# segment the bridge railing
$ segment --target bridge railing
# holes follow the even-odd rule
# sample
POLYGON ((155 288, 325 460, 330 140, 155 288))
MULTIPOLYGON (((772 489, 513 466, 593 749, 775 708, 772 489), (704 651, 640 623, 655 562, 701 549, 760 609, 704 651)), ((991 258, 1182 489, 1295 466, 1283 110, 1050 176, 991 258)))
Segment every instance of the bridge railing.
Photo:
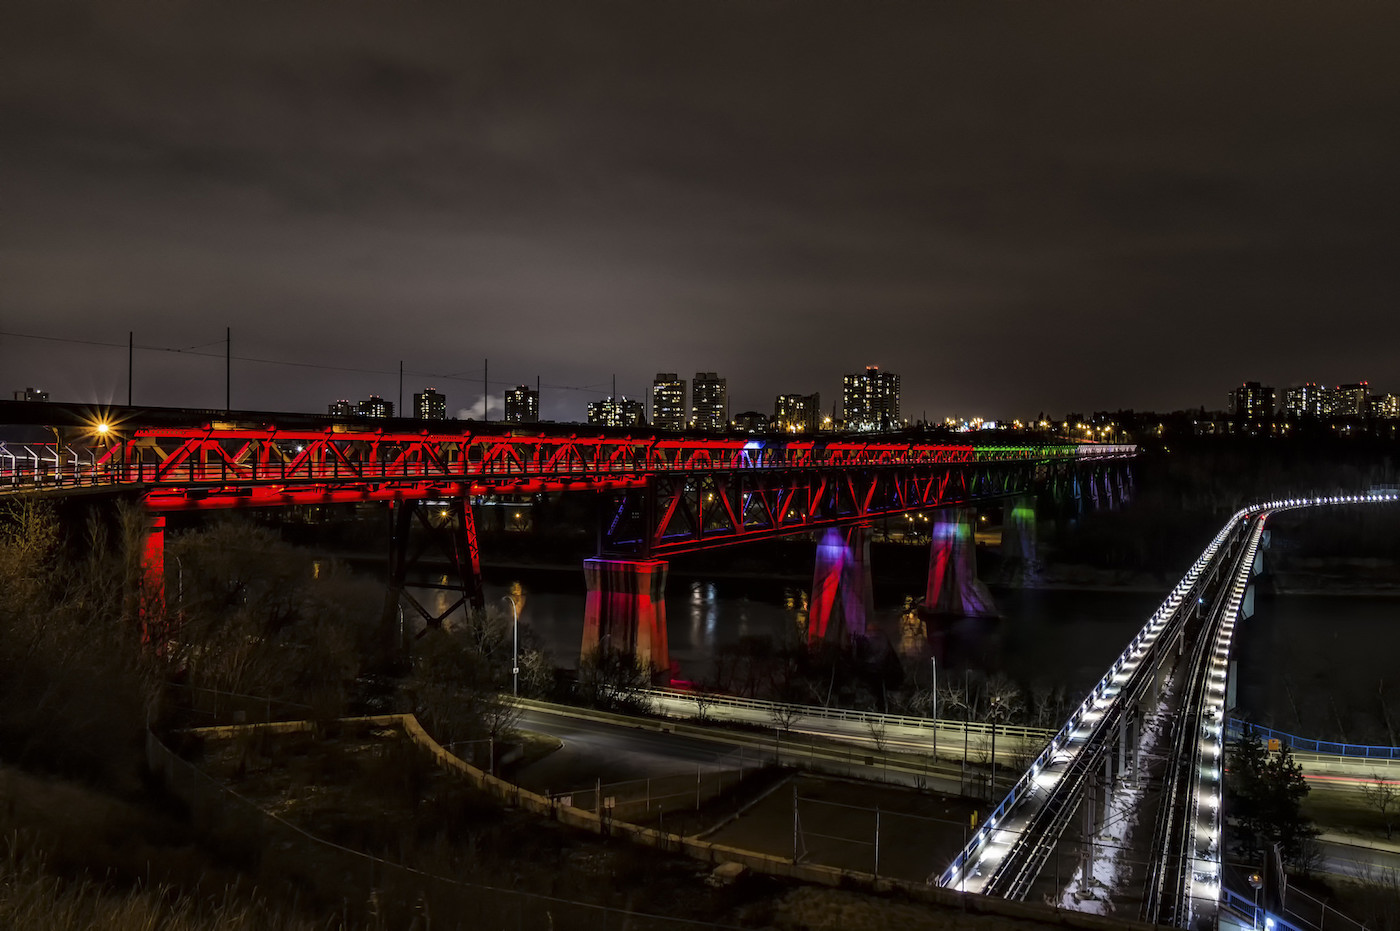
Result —
POLYGON ((987 817, 978 831, 937 880, 939 885, 947 887, 961 872, 972 855, 978 851, 996 829, 998 822, 1025 796, 1033 790, 1035 778, 1082 723, 1084 716, 1109 689, 1113 679, 1126 664, 1135 658, 1143 662, 1155 645, 1157 637, 1174 612, 1181 608, 1186 597, 1195 590, 1196 583, 1218 549, 1222 546, 1246 512, 1241 510, 1225 525, 1187 573, 1134 637, 1110 668, 1031 765, 1020 777, 998 806, 987 817))
POLYGON ((950 466, 978 463, 1130 456, 1137 448, 1129 445, 977 446, 833 443, 815 450, 812 443, 755 445, 732 440, 677 441, 664 449, 658 442, 586 438, 491 436, 436 436, 338 433, 295 435, 275 432, 202 430, 155 434, 149 430, 101 448, 65 446, 66 455, 56 453, 53 444, 0 444, 0 486, 41 488, 104 485, 279 483, 313 484, 326 481, 522 479, 561 477, 591 479, 632 478, 655 473, 713 473, 739 471, 807 471, 860 468, 950 466))
POLYGON ((1266 743, 1276 739, 1292 750, 1343 757, 1382 760, 1400 760, 1400 747, 1355 744, 1302 737, 1231 717, 1226 721, 1226 733, 1233 737, 1242 738, 1252 732, 1266 743))

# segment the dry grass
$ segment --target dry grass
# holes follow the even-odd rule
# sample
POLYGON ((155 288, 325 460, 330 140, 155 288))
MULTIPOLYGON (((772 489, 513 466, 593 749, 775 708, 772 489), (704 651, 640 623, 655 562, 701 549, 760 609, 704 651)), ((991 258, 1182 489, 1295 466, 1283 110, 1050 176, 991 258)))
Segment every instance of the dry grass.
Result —
POLYGON ((0 767, 0 928, 70 931, 81 929, 161 931, 257 928, 294 931, 339 927, 329 921, 311 925, 263 902, 243 876, 210 857, 184 823, 159 811, 66 780, 37 776, 9 767, 0 767))
POLYGON ((1061 925, 994 916, 971 915, 952 910, 911 903, 900 903, 844 891, 812 887, 801 887, 791 891, 776 903, 770 918, 773 927, 779 931, 911 931, 986 931, 1003 928, 1025 931, 1055 928, 1061 925))
POLYGON ((179 893, 172 887, 116 889, 89 879, 65 879, 47 871, 39 856, 21 851, 25 845, 17 834, 7 839, 0 860, 0 927, 42 931, 237 931, 252 929, 272 931, 324 931, 338 927, 335 923, 311 924, 279 913, 229 887, 218 897, 205 899, 179 893))

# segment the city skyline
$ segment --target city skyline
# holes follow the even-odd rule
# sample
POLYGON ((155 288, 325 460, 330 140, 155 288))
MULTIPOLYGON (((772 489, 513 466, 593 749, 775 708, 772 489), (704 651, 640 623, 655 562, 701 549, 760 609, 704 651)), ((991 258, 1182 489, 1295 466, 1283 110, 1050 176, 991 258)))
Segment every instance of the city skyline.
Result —
POLYGON ((0 363, 13 389, 34 384, 58 399, 123 403, 128 331, 139 345, 134 401, 153 405, 223 407, 223 328, 233 329, 233 405, 320 411, 334 397, 398 397, 398 365, 449 395, 449 414, 484 408, 474 376, 489 357, 492 417, 506 389, 542 378, 541 417, 573 420, 616 379, 618 393, 645 399, 655 372, 718 371, 731 379, 730 411, 767 410, 780 393, 838 394, 842 374, 871 363, 902 374, 905 416, 1218 406, 1219 388, 1243 378, 1284 386, 1293 371, 1323 383, 1400 384, 1393 216, 1400 212, 1399 146, 1388 129, 1400 87, 1387 43, 1400 12, 1379 6, 1309 11, 1174 7, 1171 19, 1145 9, 908 8, 857 18, 847 5, 809 4, 799 25, 778 3, 714 11, 622 4, 596 11, 546 2, 539 11, 345 8, 331 18, 301 4, 155 11, 122 4, 19 4, 0 12, 0 118, 8 143, 0 153, 0 276, 6 281, 0 363))

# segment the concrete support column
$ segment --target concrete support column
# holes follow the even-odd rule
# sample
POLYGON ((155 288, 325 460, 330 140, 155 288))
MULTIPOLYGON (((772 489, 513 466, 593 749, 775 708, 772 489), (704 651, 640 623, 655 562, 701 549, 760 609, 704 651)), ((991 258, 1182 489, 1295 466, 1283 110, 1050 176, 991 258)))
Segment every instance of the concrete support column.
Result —
POLYGON ((1035 577, 1038 567, 1036 552, 1037 533, 1035 497, 1030 495, 1022 495, 1008 500, 1003 507, 1001 550, 1003 573, 1007 580, 1014 583, 1022 583, 1035 577))
POLYGON ((599 645, 608 651, 630 654, 643 664, 664 673, 670 669, 664 599, 664 590, 668 562, 661 560, 632 560, 591 558, 583 561, 587 590, 581 658, 586 659, 599 645))
POLYGON ((924 604, 927 613, 976 617, 996 616, 996 611, 989 592, 976 576, 976 547, 973 533, 974 515, 973 508, 941 508, 935 512, 932 536, 928 577, 924 604))
POLYGON ((1119 779, 1122 779, 1126 770, 1127 758, 1126 754, 1128 742, 1128 718, 1126 713, 1119 715, 1118 753, 1117 768, 1119 779))
POLYGON ((847 643, 851 637, 864 637, 868 618, 873 612, 873 590, 871 576, 869 535, 865 527, 856 526, 847 528, 830 528, 825 531, 816 549, 813 583, 808 619, 808 643, 828 641, 847 643))
POLYGON ((142 574, 138 605, 143 641, 161 648, 166 635, 166 610, 164 564, 164 537, 166 521, 164 515, 156 514, 151 516, 141 560, 142 574))

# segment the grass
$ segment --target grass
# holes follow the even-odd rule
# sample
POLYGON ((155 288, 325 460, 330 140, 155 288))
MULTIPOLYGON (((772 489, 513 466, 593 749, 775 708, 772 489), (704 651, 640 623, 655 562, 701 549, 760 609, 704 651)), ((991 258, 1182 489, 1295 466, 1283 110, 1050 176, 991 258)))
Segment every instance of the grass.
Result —
MULTIPOLYGON (((1302 805, 1303 814, 1312 820, 1316 826, 1325 831, 1338 833, 1361 839, 1386 841, 1384 821, 1379 812, 1368 804, 1359 789, 1321 787, 1314 785, 1302 805)), ((1400 843, 1400 831, 1396 831, 1395 841, 1400 843)))
POLYGON ((265 901, 245 878, 206 853, 179 818, 144 803, 108 795, 79 783, 29 774, 9 767, 0 767, 0 927, 52 931, 199 931, 206 929, 269 929, 273 931, 323 931, 339 926, 331 922, 311 923, 265 901))

